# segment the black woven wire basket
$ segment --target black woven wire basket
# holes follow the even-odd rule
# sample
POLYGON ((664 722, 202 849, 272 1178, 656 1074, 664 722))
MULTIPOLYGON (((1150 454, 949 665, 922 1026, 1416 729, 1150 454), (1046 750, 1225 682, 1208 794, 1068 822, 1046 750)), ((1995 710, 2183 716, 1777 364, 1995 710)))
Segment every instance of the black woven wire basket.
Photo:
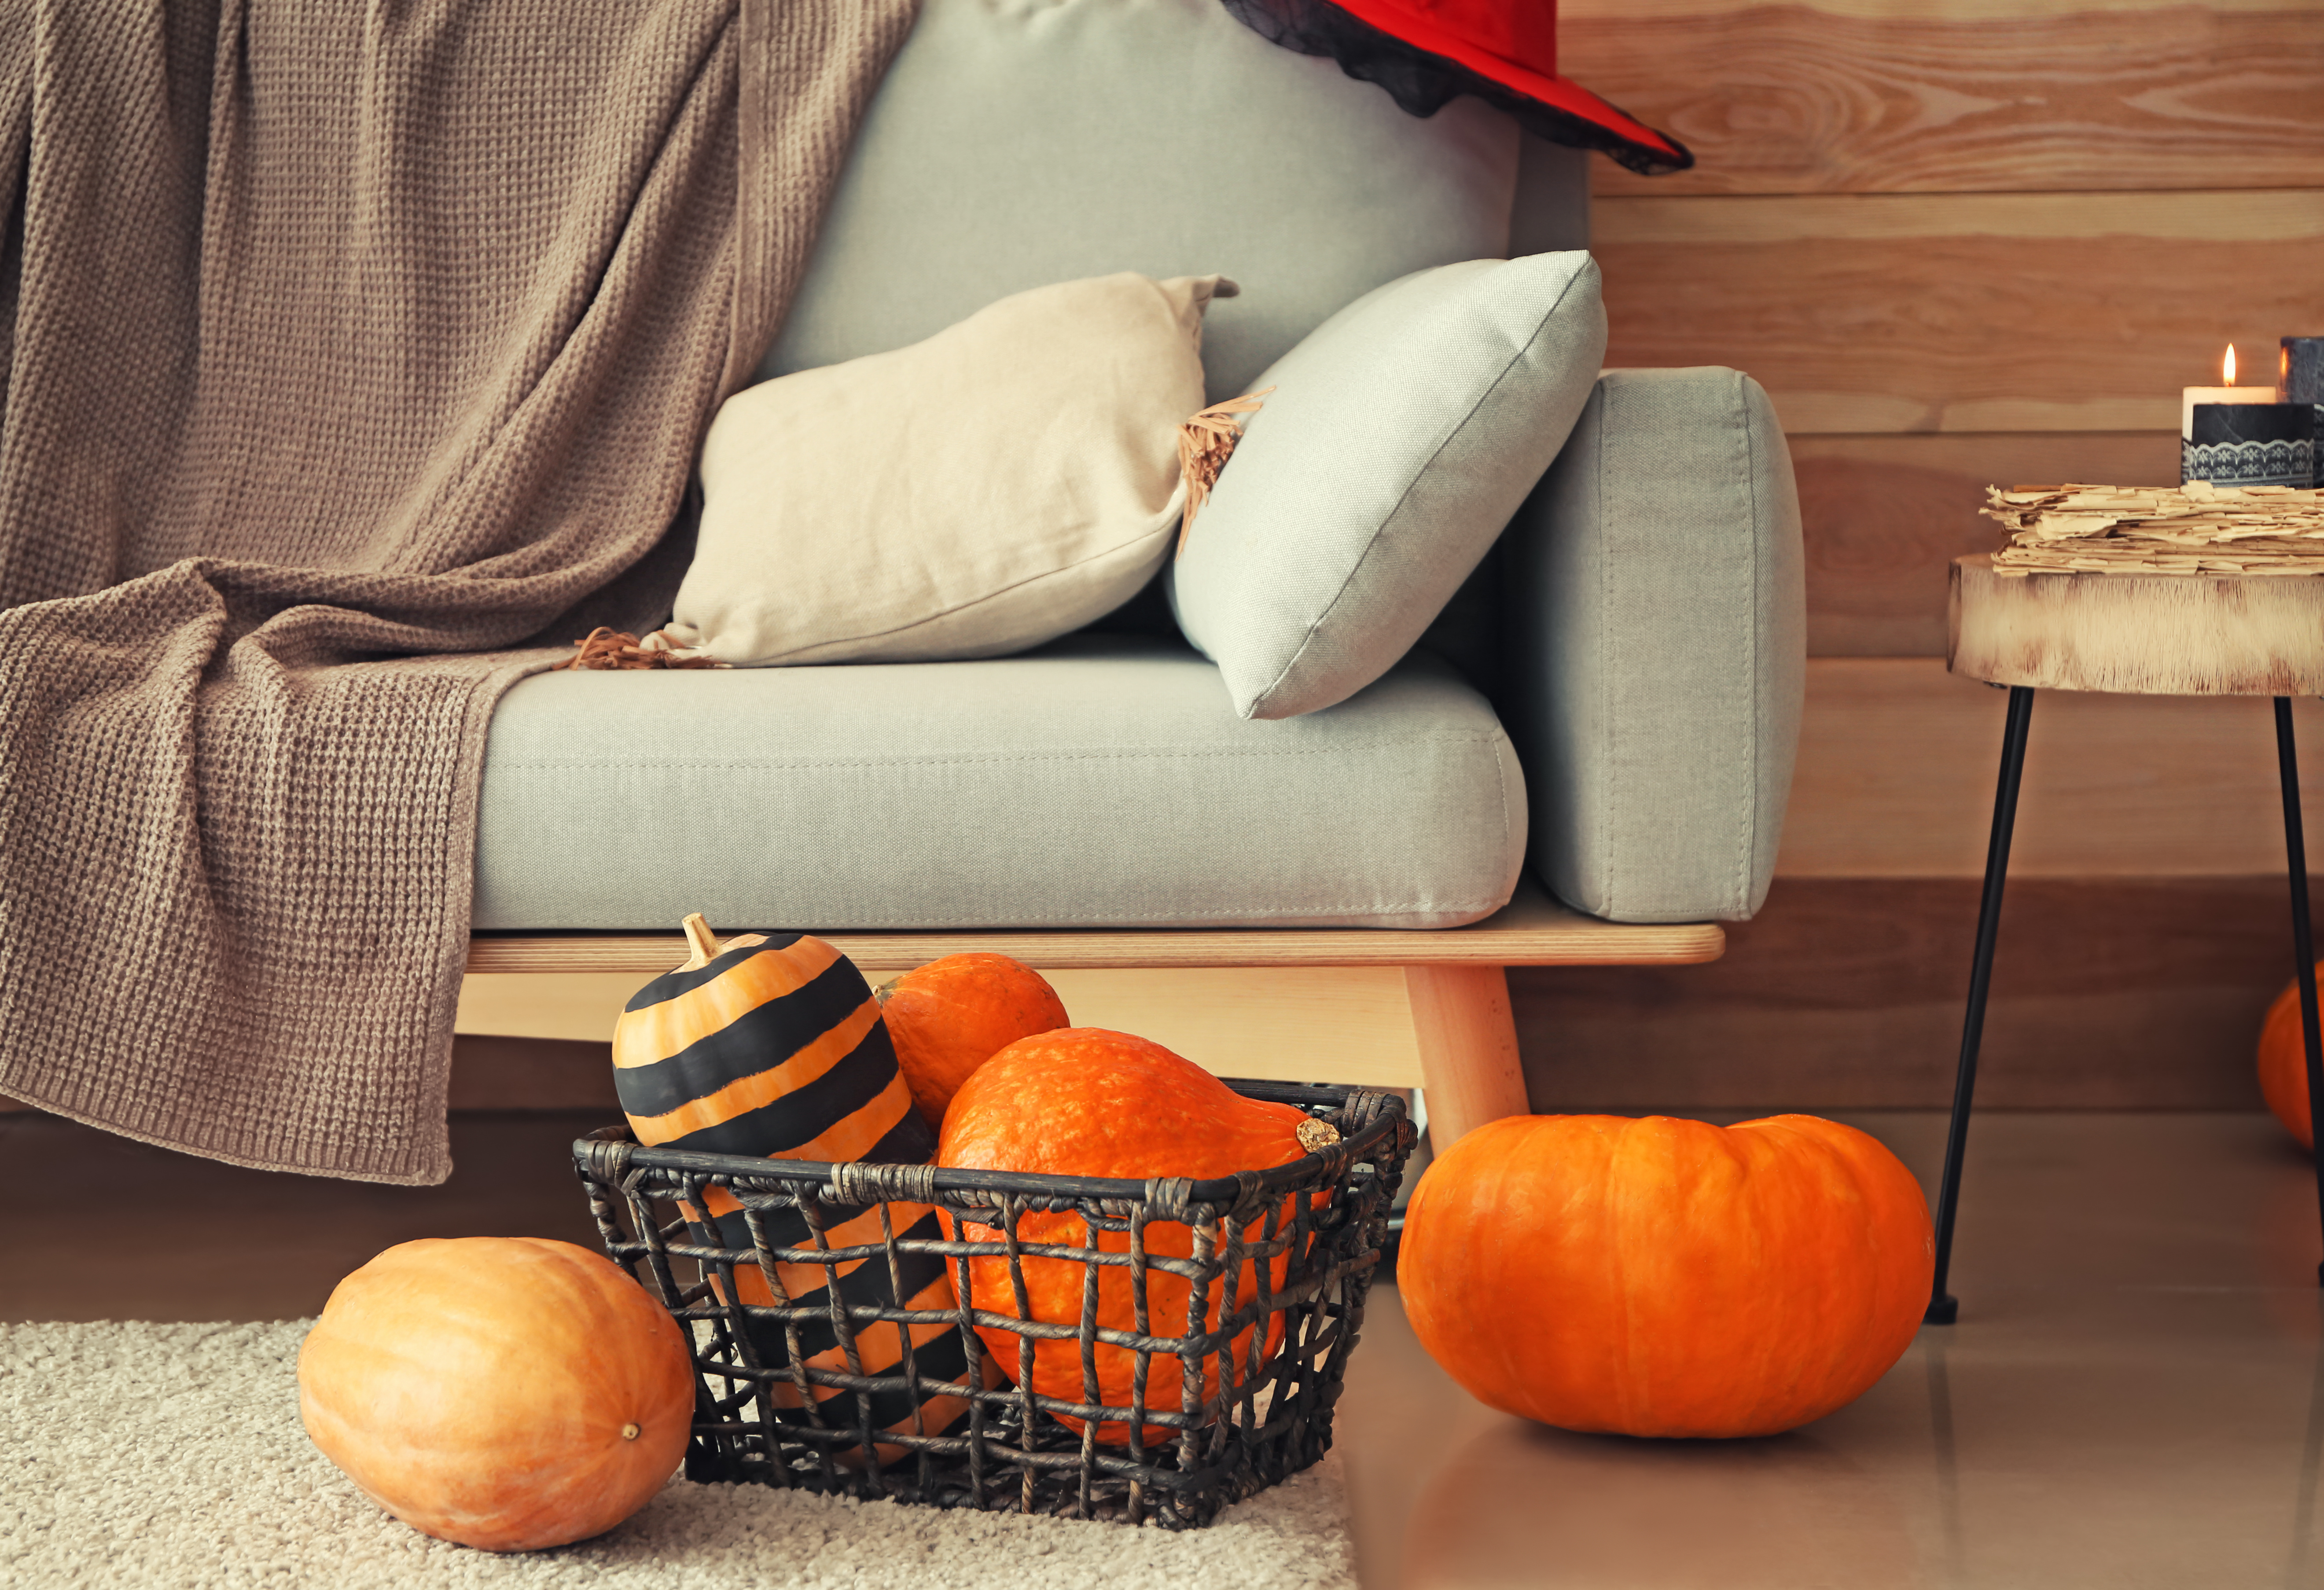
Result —
POLYGON ((687 1476, 927 1503, 1193 1528, 1322 1457, 1414 1131, 1397 1095, 1365 1089, 1232 1080, 1244 1096, 1293 1105, 1339 1129, 1340 1140, 1286 1165, 1217 1180, 1109 1180, 882 1164, 834 1164, 641 1148, 619 1126, 576 1142, 574 1156, 607 1251, 669 1308, 693 1341, 697 1402, 687 1476), (1032 1373, 1041 1342, 1078 1346, 1079 1394, 1056 1397, 1056 1372, 1032 1373), (1055 1318, 1030 1298, 1057 1298, 1065 1277, 1079 1282, 1079 1318, 1055 1318), (1101 1294, 1134 1308, 1133 1329, 1104 1323, 1101 1294), (906 1282, 941 1272, 933 1288, 906 1282))

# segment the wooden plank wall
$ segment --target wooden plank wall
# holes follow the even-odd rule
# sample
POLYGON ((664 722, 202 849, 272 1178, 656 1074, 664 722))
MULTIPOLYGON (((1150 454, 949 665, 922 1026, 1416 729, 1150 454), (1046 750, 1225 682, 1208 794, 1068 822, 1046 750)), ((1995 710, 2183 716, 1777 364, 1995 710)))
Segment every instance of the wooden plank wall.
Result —
MULTIPOLYGON (((2324 331, 2324 0, 1570 0, 1561 10, 1561 69, 1695 150, 1694 171, 1648 180, 1595 160, 1593 245, 1604 266, 1614 365, 1732 364, 1765 383, 1786 427, 1802 491, 1809 574, 1810 714, 1774 898, 1717 967, 1674 972, 1518 972, 1513 979, 1536 1107, 1639 1110, 1942 1104, 1948 1098, 1998 742, 2000 695, 1942 674, 1944 564, 1997 538, 1974 511, 1988 482, 2174 483, 2179 388, 2210 381, 2226 342, 2270 369, 2278 335, 2324 331)), ((2270 726, 2261 704, 2047 696, 2036 705, 2015 890, 2004 924, 1984 1095, 1997 1104, 2228 1107, 2255 1103, 2249 1051, 2259 1011, 2291 968, 2270 726)), ((2324 718, 2302 712, 2312 789, 2324 793, 2324 718)))

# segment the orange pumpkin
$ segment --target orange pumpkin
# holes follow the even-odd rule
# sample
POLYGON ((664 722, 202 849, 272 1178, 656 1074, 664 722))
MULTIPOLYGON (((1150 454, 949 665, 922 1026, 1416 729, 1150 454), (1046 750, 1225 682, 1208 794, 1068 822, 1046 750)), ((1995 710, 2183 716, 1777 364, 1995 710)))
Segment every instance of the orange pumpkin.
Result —
MULTIPOLYGON (((947 1113, 936 1163, 945 1166, 1139 1180, 1158 1177, 1212 1178, 1284 1164, 1308 1153, 1296 1133, 1309 1117, 1294 1107, 1244 1098, 1200 1068, 1148 1040, 1102 1029, 1065 1028, 1019 1040, 993 1056, 964 1081, 947 1113)), ((1085 1266, 1073 1260, 1021 1258, 1031 1311, 1019 1313, 1005 1255, 969 1260, 973 1306, 982 1311, 1074 1325, 1082 1317, 1085 1266)), ((1129 1404, 1136 1361, 1132 1350, 1100 1344, 1094 1348, 1098 1396, 1086 1395, 1080 1343, 1067 1339, 1040 1341, 1034 1349, 1030 1389, 1065 1401, 1129 1404)), ((1185 1334, 1193 1295, 1191 1282, 1164 1270, 1148 1270, 1148 1334, 1166 1337, 1185 1334)), ((1102 1266, 1096 1318, 1102 1328, 1133 1332, 1138 1327, 1128 1266, 1102 1266)), ((1083 1246, 1090 1240, 1086 1222, 1071 1211, 1019 1218, 1019 1241, 1083 1246)), ((1146 1406, 1175 1413, 1182 1408, 1183 1368, 1176 1356, 1150 1357, 1146 1406)), ((1194 1231, 1185 1224, 1157 1222, 1146 1228, 1148 1253, 1191 1258, 1194 1231)), ((1005 1328, 979 1327, 980 1335, 1005 1374, 1020 1375, 1020 1337, 1005 1328)), ((959 1221, 958 1241, 1000 1241, 999 1230, 959 1221)), ((1246 1263, 1237 1283, 1238 1309, 1254 1296, 1256 1264, 1246 1263)), ((1100 1422, 1098 1440, 1127 1444, 1129 1420, 1100 1422)), ((1214 1356, 1204 1362, 1200 1396, 1216 1395, 1220 1370, 1214 1356)), ((1155 1447, 1178 1438, 1169 1426, 1146 1425, 1141 1440, 1155 1447)), ((1270 1316, 1261 1363, 1280 1345, 1282 1315, 1270 1316)), ((1101 1251, 1128 1253, 1128 1233, 1099 1233, 1101 1251)), ((1247 1364, 1252 1329, 1245 1328, 1231 1344, 1238 1365, 1247 1364)), ((1213 1290, 1204 1328, 1219 1329, 1222 1287, 1213 1290)), ((1288 1259, 1270 1263, 1274 1284, 1282 1284, 1288 1259)), ((1246 1228, 1250 1237, 1263 1236, 1263 1220, 1246 1228)))
POLYGON ((531 1237, 416 1240, 390 1248, 342 1281, 301 1346, 298 1369, 302 1421, 318 1448, 387 1512, 429 1536, 493 1551, 530 1550, 586 1539, 613 1527, 641 1507, 678 1467, 690 1431, 696 1393, 687 1340, 670 1315, 610 1260, 573 1245, 531 1237))
POLYGON ((1915 1335, 1931 1291, 1934 1255, 1928 1207, 1914 1175, 1875 1139, 1844 1126, 1805 1116, 1781 1116, 1728 1127, 1661 1117, 1551 1116, 1507 1117, 1471 1132, 1430 1166, 1409 1202, 1398 1267, 1397 1288, 1418 1339, 1455 1380, 1489 1406, 1567 1429, 1667 1437, 1736 1437, 1776 1434, 1832 1412, 1862 1393, 1895 1363, 1915 1335))
POLYGON ((1060 999, 1040 973, 1009 956, 986 951, 949 955, 892 979, 875 990, 897 1056, 918 1110, 931 1127, 941 1130, 946 1110, 963 1081, 988 1059, 1018 1039, 1067 1026, 1069 1018, 1060 999))
MULTIPOLYGON (((2257 1059, 2259 1080, 2267 1106, 2303 1149, 2314 1150, 2299 993, 2296 979, 2285 987, 2268 1009, 2258 1044, 2257 1059)), ((2324 966, 2319 966, 2319 976, 2324 976, 2324 966)))

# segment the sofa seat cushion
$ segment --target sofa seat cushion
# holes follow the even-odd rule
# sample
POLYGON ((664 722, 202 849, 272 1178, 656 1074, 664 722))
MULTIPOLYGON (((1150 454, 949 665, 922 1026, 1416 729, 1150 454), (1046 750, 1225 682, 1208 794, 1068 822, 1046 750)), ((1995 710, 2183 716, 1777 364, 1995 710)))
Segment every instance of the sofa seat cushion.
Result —
POLYGON ((504 695, 491 725, 481 802, 474 924, 478 930, 669 929, 698 909, 723 932, 744 928, 1451 926, 1490 914, 1513 891, 1525 850, 1526 804, 1519 767, 1490 706, 1445 664, 1419 652, 1339 706, 1283 721, 1236 716, 1213 665, 1181 645, 1130 637, 1076 635, 1025 656, 996 660, 704 672, 558 672, 525 679, 504 695))

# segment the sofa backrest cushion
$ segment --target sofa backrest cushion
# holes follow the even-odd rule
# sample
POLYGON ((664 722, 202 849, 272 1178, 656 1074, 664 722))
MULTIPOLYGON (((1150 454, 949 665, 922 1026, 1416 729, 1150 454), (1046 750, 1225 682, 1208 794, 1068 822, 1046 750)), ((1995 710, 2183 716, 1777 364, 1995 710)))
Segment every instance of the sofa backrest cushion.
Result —
MULTIPOLYGON (((1209 398, 1232 396, 1328 316, 1377 286, 1426 266, 1508 253, 1520 141, 1513 122, 1474 99, 1458 99, 1427 120, 1407 116, 1378 87, 1260 39, 1213 0, 928 0, 861 127, 791 317, 759 369, 765 378, 914 344, 1013 291, 1127 270, 1158 278, 1222 272, 1242 284, 1241 298, 1213 307, 1204 339, 1209 398)), ((1533 216, 1519 234, 1579 247, 1572 225, 1533 216)), ((1582 203, 1578 183, 1551 181, 1548 204, 1582 203)), ((1554 178, 1581 169, 1553 151, 1554 178)))

